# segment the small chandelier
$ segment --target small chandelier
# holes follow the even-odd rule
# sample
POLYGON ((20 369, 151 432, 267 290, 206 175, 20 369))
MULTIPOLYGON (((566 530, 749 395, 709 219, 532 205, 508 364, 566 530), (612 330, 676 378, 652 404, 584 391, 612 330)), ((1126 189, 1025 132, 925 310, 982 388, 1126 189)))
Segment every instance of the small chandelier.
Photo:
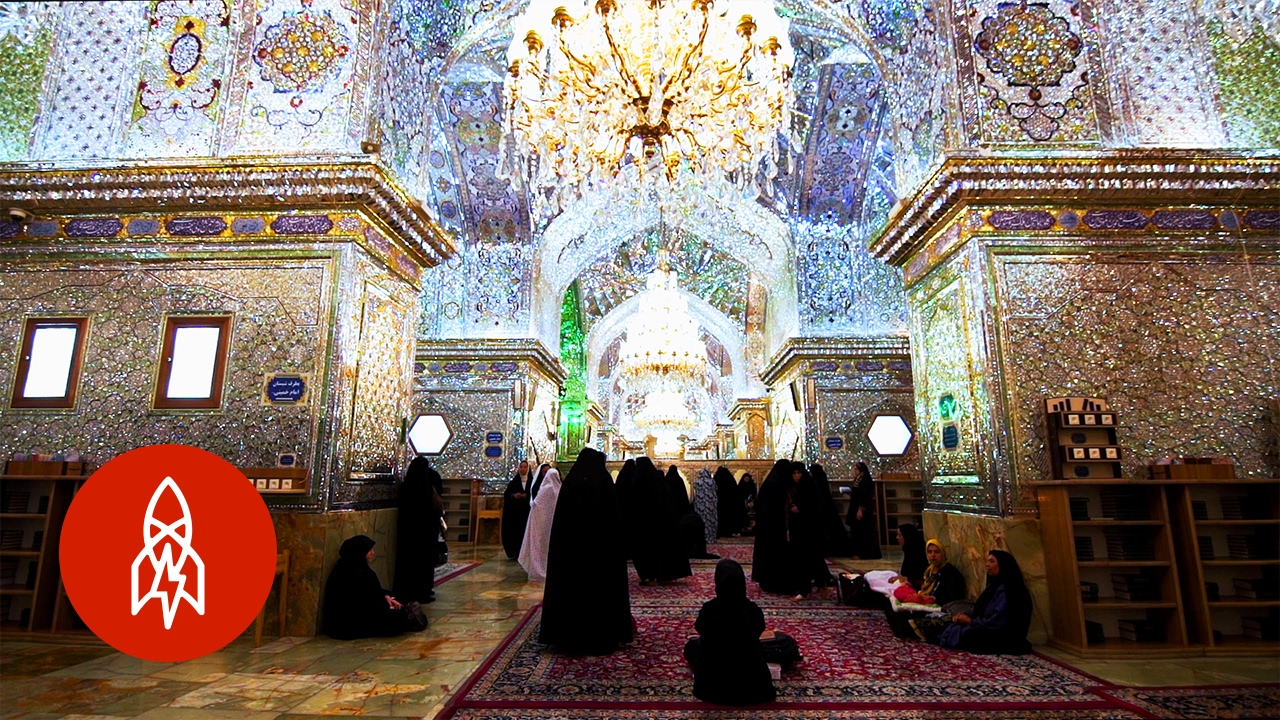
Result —
POLYGON ((625 387, 633 393, 650 393, 662 391, 679 391, 689 386, 702 387, 708 363, 705 343, 699 339, 697 321, 689 315, 687 302, 678 289, 676 273, 670 269, 669 253, 665 249, 659 251, 658 266, 648 277, 645 289, 639 297, 640 307, 627 327, 627 337, 621 345, 619 355, 619 371, 625 387))
POLYGON ((790 81, 794 55, 788 40, 788 23, 775 13, 770 0, 548 0, 531 0, 527 11, 513 21, 514 39, 508 51, 509 74, 505 84, 505 144, 502 176, 522 175, 531 192, 535 213, 543 219, 557 214, 573 199, 612 180, 624 171, 674 182, 681 174, 689 182, 758 191, 757 176, 775 177, 778 133, 789 128, 794 95, 790 81))

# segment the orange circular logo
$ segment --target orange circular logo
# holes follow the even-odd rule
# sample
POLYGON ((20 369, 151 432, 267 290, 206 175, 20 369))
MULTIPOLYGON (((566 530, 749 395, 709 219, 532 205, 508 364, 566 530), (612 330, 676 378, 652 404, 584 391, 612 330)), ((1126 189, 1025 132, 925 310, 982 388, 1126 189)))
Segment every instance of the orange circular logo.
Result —
POLYGON ((263 607, 273 582, 276 558, 276 539, 269 512, 261 496, 237 468, 216 455, 197 448, 180 445, 154 445, 130 451, 109 461, 86 481, 69 508, 61 534, 59 556, 66 593, 81 618, 96 635, 119 651, 147 660, 174 662, 196 658, 222 648, 245 630, 263 607))

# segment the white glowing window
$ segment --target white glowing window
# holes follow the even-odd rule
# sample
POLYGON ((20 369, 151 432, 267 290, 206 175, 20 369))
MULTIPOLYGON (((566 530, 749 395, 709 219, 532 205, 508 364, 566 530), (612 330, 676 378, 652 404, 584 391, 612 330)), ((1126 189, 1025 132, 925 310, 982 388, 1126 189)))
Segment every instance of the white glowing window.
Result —
POLYGON ((868 431, 867 436, 877 453, 882 456, 892 456, 904 454, 912 439, 913 433, 902 417, 897 415, 880 415, 875 417, 868 431))
POLYGON ((176 330, 174 340, 172 362, 166 396, 175 399, 206 399, 211 396, 221 328, 213 327, 183 327, 176 330))
POLYGON ((156 408, 215 408, 221 405, 222 383, 230 330, 230 317, 171 318, 167 321, 159 382, 156 395, 156 408))
POLYGON ((418 415, 413 422, 408 432, 408 439, 415 453, 419 454, 434 455, 441 454, 452 437, 452 432, 443 415, 435 414, 418 415))
POLYGON ((78 331, 76 327, 45 326, 37 328, 33 334, 30 355, 30 365, 23 388, 23 396, 29 398, 65 397, 70 377, 73 357, 76 349, 78 331))
POLYGON ((11 405, 15 407, 73 407, 80 369, 84 335, 88 320, 83 318, 61 319, 28 319, 24 332, 11 405))

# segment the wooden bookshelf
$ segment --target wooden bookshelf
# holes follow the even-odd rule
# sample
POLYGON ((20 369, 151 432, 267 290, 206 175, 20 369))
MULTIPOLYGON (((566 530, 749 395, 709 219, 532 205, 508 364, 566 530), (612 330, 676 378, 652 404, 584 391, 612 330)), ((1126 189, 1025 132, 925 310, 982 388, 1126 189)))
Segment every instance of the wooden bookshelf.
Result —
POLYGON ((10 461, 0 477, 0 512, 4 532, 20 538, 14 547, 0 549, 0 562, 5 564, 4 584, 0 586, 0 627, 7 632, 50 632, 54 630, 54 614, 60 583, 58 551, 62 525, 75 493, 88 475, 52 475, 47 470, 54 466, 88 472, 92 469, 81 463, 18 463, 10 461), (29 468, 36 471, 29 474, 14 471, 29 468))
POLYGON ((897 548, 896 534, 898 526, 904 523, 913 523, 923 531, 923 507, 924 503, 923 486, 919 478, 914 478, 908 473, 885 473, 875 480, 878 528, 881 546, 897 548))
POLYGON ((444 492, 441 498, 444 504, 444 518, 448 528, 445 539, 450 543, 468 543, 473 542, 476 519, 477 494, 481 484, 479 480, 465 479, 443 479, 444 492))

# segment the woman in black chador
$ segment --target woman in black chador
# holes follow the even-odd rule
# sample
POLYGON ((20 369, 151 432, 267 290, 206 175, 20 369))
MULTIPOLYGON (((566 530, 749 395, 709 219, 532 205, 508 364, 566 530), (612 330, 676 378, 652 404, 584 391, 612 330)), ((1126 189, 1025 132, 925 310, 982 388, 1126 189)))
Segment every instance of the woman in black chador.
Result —
POLYGON ((505 489, 501 523, 502 533, 502 543, 508 559, 516 559, 519 555, 530 511, 530 494, 533 479, 531 475, 528 461, 522 461, 516 474, 505 489))
POLYGON ((339 558, 328 578, 325 590, 324 615, 324 632, 332 638, 344 640, 398 635, 411 629, 410 620, 399 600, 383 589, 376 573, 371 566, 375 541, 363 534, 345 540, 340 547, 339 558))
POLYGON ((831 493, 830 482, 823 466, 815 463, 808 468, 820 500, 824 533, 823 554, 827 556, 846 556, 850 554, 850 545, 849 536, 839 514, 839 510, 831 493))
POLYGON ((443 503, 437 488, 442 486, 442 479, 425 457, 417 457, 410 463, 400 489, 397 528, 397 548, 394 581, 394 595, 426 604, 435 601, 434 586, 435 568, 439 562, 438 551, 443 503))
POLYGON ((714 478, 717 495, 717 533, 719 537, 728 537, 740 534, 747 524, 747 516, 744 499, 739 492, 731 471, 726 466, 720 466, 715 473, 714 478))
POLYGON ((624 544, 623 549, 624 555, 629 561, 632 557, 632 548, 636 534, 636 523, 631 500, 632 488, 636 475, 636 459, 627 459, 619 471, 614 484, 615 494, 619 508, 624 544))
POLYGON ((846 520, 850 528, 851 550, 854 557, 865 560, 882 558, 877 524, 876 497, 872 476, 865 462, 857 462, 856 473, 851 490, 852 495, 846 520))
POLYGON ((819 502, 812 482, 802 464, 778 460, 759 490, 756 502, 756 525, 752 579, 766 592, 804 597, 811 590, 818 564, 823 562, 823 573, 829 578, 821 552, 822 521, 819 502))
POLYGON ((681 552, 685 558, 713 559, 718 557, 707 552, 705 535, 706 529, 705 524, 696 511, 694 504, 689 499, 688 488, 676 465, 670 465, 664 480, 675 516, 681 552))
POLYGON ((776 697, 760 638, 766 629, 763 611, 746 596, 746 580, 741 565, 729 558, 719 561, 715 571, 715 598, 703 604, 695 624, 699 637, 689 639, 683 653, 694 669, 694 695, 701 700, 715 704, 739 706, 770 702, 776 697))
POLYGON ((564 652, 606 654, 631 641, 633 634, 626 563, 622 548, 622 533, 613 482, 605 463, 605 455, 591 448, 584 448, 562 484, 554 516, 550 540, 539 641, 564 652))
POLYGON ((678 520, 672 507, 673 501, 665 480, 648 457, 636 458, 634 478, 631 483, 629 510, 632 520, 630 540, 632 560, 642 585, 657 581, 669 581, 691 576, 691 568, 680 539, 678 520))

